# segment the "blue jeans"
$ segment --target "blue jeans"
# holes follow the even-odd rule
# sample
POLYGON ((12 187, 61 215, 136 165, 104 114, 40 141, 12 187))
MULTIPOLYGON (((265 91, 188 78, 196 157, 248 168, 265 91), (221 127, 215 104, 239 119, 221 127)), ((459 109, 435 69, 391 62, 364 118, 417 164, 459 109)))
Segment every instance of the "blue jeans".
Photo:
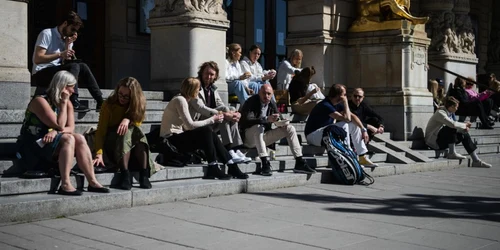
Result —
POLYGON ((242 106, 246 100, 247 100, 249 96, 246 91, 245 86, 243 82, 239 80, 235 80, 231 82, 228 82, 228 94, 233 94, 237 96, 239 101, 242 106))

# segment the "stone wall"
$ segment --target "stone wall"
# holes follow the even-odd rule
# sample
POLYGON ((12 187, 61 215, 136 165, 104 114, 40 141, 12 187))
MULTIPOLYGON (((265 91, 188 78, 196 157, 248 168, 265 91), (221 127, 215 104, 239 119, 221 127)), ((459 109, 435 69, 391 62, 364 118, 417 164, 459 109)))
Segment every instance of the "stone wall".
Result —
POLYGON ((128 76, 132 76, 138 79, 144 89, 149 89, 150 77, 150 36, 146 34, 139 34, 137 20, 137 0, 107 0, 105 3, 106 12, 105 53, 105 59, 106 63, 105 70, 106 79, 105 88, 113 88, 119 79, 128 76))

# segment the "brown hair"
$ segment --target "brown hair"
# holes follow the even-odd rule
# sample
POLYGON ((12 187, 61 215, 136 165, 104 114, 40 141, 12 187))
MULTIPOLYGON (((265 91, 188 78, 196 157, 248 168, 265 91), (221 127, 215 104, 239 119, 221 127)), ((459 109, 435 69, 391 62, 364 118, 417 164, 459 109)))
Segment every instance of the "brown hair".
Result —
POLYGON ((181 85, 180 90, 181 95, 186 98, 197 98, 201 83, 200 82, 197 78, 191 77, 187 77, 189 78, 184 79, 181 85))
POLYGON ((80 28, 83 28, 83 23, 80 17, 77 13, 73 11, 69 11, 65 17, 63 19, 61 23, 67 22, 68 25, 80 26, 80 28))
POLYGON ((303 69, 293 77, 292 82, 301 87, 299 88, 304 94, 307 90, 307 89, 312 77, 316 72, 314 66, 310 66, 312 67, 307 67, 303 69))
POLYGON ((446 98, 444 104, 445 108, 448 108, 459 104, 459 101, 455 98, 451 96, 450 96, 446 98))
POLYGON ((237 43, 232 43, 227 46, 229 47, 226 47, 226 57, 230 62, 233 61, 233 52, 237 51, 237 50, 241 49, 241 46, 237 43))
POLYGON ((342 90, 346 90, 346 89, 345 85, 339 84, 334 84, 330 89, 328 95, 329 98, 334 98, 340 96, 342 94, 342 90))
POLYGON ((208 67, 213 68, 216 73, 215 81, 219 79, 219 68, 217 63, 213 61, 207 61, 209 62, 204 62, 202 65, 201 64, 197 73, 199 79, 201 80, 203 75, 204 70, 208 67))
POLYGON ((455 80, 454 84, 454 88, 460 87, 464 88, 466 83, 466 80, 460 77, 457 77, 455 80))
POLYGON ((126 118, 128 118, 133 122, 142 122, 145 118, 146 102, 145 97, 143 93, 142 88, 138 80, 133 77, 125 77, 120 80, 114 90, 108 98, 107 101, 110 104, 114 104, 118 103, 118 92, 121 87, 127 87, 130 91, 130 100, 125 114, 126 118))

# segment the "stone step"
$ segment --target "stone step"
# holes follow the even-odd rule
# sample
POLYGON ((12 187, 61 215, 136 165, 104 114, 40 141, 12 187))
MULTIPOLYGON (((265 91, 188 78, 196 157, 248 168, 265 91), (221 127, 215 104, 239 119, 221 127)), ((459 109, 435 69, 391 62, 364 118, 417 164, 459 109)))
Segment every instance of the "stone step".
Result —
MULTIPOLYGON (((21 124, 24 119, 25 111, 17 110, 0 110, 0 126, 3 126, 5 124, 21 124)), ((99 118, 99 113, 93 111, 85 113, 75 113, 75 123, 97 123, 99 118)), ((161 122, 163 113, 163 110, 156 110, 150 111, 149 109, 146 113, 145 122, 161 122)))
MULTIPOLYGON (((478 155, 487 154, 496 154, 500 153, 500 145, 496 144, 486 144, 484 145, 479 145, 477 151, 478 155)), ((435 158, 436 154, 435 150, 429 150, 415 150, 418 152, 430 158, 435 158)), ((467 151, 465 149, 462 145, 457 145, 456 147, 456 151, 460 154, 464 155, 468 155, 467 151)), ((439 157, 443 157, 442 153, 439 157)))
MULTIPOLYGON (((164 99, 164 95, 162 91, 143 91, 145 97, 147 101, 152 100, 163 101, 164 99)), ((93 99, 88 90, 88 89, 84 88, 80 88, 79 91, 79 99, 93 99)), ((105 99, 115 90, 109 89, 101 89, 102 95, 103 93, 103 98, 105 99)), ((33 96, 35 92, 36 87, 31 87, 31 96, 33 96)))
MULTIPOLYGON (((47 192, 50 190, 51 184, 51 178, 29 179, 23 179, 16 177, 2 177, 0 180, 0 196, 11 195, 16 195, 32 193, 47 192)), ((172 181, 182 179, 187 179, 200 178, 204 176, 205 166, 204 164, 191 164, 185 167, 168 167, 168 166, 154 174, 150 179, 154 183, 168 181, 172 181)), ((270 162, 274 171, 290 171, 294 168, 295 160, 293 157, 282 157, 270 162)), ((108 186, 114 184, 119 180, 119 173, 104 173, 95 175, 102 185, 108 186)), ((304 159, 313 167, 328 167, 328 157, 319 157, 309 158, 305 157, 304 159)), ((253 173, 260 162, 252 162, 247 164, 238 164, 242 172, 249 173, 253 173)), ((82 175, 71 176, 74 185, 83 187, 88 185, 82 175)), ((135 184, 138 177, 136 173, 134 182, 135 184)))
MULTIPOLYGON (((163 111, 168 103, 168 102, 156 100, 147 100, 146 105, 146 110, 149 111, 163 111)), ((90 108, 91 110, 95 110, 97 102, 93 99, 80 99, 80 103, 90 108)))
POLYGON ((314 184, 320 184, 321 174, 305 175, 307 174, 276 173, 269 177, 252 175, 248 180, 211 180, 193 179, 161 182, 154 184, 152 189, 144 189, 134 188, 129 191, 112 189, 109 194, 101 194, 85 192, 82 196, 73 197, 41 193, 24 195, 16 195, 0 198, 0 223, 19 221, 30 221, 51 218, 116 209, 170 202, 182 200, 208 197, 234 194, 248 192, 255 192, 280 188, 290 187, 314 184))

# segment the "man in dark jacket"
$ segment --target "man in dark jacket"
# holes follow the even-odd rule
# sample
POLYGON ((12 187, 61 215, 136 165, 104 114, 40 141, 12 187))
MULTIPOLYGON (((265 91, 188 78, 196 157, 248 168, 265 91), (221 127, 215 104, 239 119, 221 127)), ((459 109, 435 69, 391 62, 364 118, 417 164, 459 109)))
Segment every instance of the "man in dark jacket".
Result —
POLYGON ((289 145, 296 160, 294 172, 299 173, 315 173, 314 169, 310 168, 302 157, 302 150, 294 127, 289 124, 280 124, 279 120, 280 115, 277 109, 276 102, 272 100, 273 92, 271 85, 266 84, 261 87, 258 95, 254 95, 245 101, 241 109, 240 130, 242 134, 244 145, 249 148, 256 147, 258 153, 262 163, 262 167, 257 167, 256 173, 266 176, 272 175, 270 163, 268 157, 268 152, 266 146, 286 137, 289 145), (276 123, 278 127, 274 129, 271 128, 272 123, 276 123))
POLYGON ((353 92, 351 98, 348 103, 350 111, 358 117, 362 123, 365 128, 367 128, 370 141, 373 138, 375 134, 380 134, 384 133, 384 127, 383 122, 384 122, 383 118, 379 115, 365 102, 363 102, 364 98, 364 92, 362 88, 356 88, 353 92))

